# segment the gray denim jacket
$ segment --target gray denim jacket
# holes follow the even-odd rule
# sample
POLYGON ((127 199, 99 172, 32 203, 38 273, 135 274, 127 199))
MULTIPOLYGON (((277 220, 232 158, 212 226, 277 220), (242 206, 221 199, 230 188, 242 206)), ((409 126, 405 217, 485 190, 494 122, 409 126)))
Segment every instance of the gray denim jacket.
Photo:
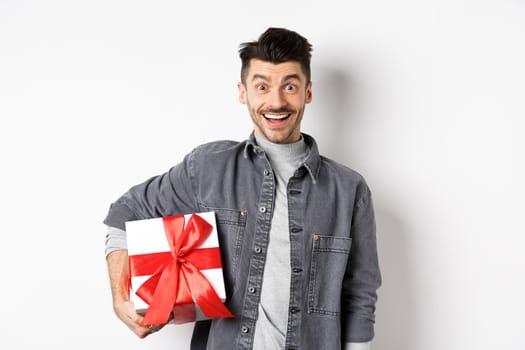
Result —
MULTIPOLYGON (((292 274, 290 290, 275 290, 275 293, 290 293, 286 349, 318 350, 323 349, 340 349, 345 342, 369 342, 374 336, 374 315, 378 289, 381 283, 376 246, 375 223, 370 191, 363 177, 354 171, 320 155, 314 138, 302 134, 310 150, 308 158, 289 181, 288 195, 292 274)), ((275 195, 275 182, 270 164, 263 150, 257 146, 253 134, 245 142, 221 141, 199 146, 166 173, 152 178, 132 188, 112 204, 104 223, 125 230, 125 221, 205 211, 215 211, 217 220, 227 295, 226 305, 236 318, 196 322, 191 348, 215 350, 251 349, 256 319, 275 195)))

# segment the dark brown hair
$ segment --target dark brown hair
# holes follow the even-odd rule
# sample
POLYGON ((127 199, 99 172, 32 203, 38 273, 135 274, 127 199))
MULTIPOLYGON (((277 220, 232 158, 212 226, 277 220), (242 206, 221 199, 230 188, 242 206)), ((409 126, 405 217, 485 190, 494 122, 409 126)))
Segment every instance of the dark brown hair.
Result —
POLYGON ((299 62, 308 82, 310 81, 311 76, 310 69, 310 65, 312 46, 307 39, 295 32, 284 28, 269 28, 259 37, 257 41, 241 43, 239 52, 242 63, 241 72, 241 80, 244 84, 251 59, 257 59, 277 64, 290 61, 294 61, 299 62))

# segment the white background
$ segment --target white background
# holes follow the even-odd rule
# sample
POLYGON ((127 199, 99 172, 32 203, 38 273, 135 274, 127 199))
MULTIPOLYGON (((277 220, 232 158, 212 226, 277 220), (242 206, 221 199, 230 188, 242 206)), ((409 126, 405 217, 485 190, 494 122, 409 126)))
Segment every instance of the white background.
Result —
POLYGON ((524 188, 525 4, 522 0, 278 1, 86 1, 26 1, 0 0, 0 250, 1 350, 61 347, 68 349, 187 349, 192 325, 172 326, 142 341, 137 338, 113 315, 103 250, 105 230, 102 221, 111 203, 132 185, 170 168, 198 143, 218 139, 244 139, 252 129, 245 106, 238 104, 236 85, 239 75, 238 43, 255 39, 269 26, 283 26, 300 32, 314 44, 313 62, 314 100, 307 108, 303 130, 317 137, 322 153, 356 169, 366 177, 374 195, 377 214, 379 252, 384 282, 379 292, 374 350, 524 349, 525 281, 524 188))

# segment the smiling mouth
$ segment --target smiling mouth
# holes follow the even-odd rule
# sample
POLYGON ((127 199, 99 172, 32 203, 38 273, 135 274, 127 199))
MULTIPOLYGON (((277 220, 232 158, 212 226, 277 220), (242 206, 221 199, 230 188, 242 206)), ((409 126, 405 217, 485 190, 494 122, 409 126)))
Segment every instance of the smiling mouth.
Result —
POLYGON ((266 113, 268 114, 263 113, 264 118, 268 120, 284 120, 290 117, 291 115, 291 113, 281 114, 274 114, 266 113))

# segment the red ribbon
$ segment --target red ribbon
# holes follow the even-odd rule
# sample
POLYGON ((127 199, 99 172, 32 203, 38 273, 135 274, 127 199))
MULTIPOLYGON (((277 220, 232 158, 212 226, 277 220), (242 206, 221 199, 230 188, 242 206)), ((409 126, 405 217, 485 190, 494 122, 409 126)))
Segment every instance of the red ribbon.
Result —
POLYGON ((222 268, 219 248, 198 248, 210 234, 212 230, 212 226, 198 215, 193 214, 185 227, 185 219, 183 215, 166 217, 163 218, 166 237, 170 248, 169 252, 135 255, 129 256, 130 276, 139 276, 152 275, 136 292, 149 306, 142 324, 147 325, 157 325, 167 323, 173 309, 176 305, 197 303, 204 314, 208 318, 219 318, 234 317, 222 302, 206 277, 201 273, 200 269, 222 268))

